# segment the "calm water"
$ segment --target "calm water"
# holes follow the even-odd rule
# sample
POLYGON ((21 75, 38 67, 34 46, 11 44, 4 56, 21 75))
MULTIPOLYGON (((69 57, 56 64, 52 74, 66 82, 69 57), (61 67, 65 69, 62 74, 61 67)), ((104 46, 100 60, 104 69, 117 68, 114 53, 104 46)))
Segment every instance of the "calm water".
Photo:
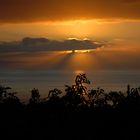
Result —
POLYGON ((3 85, 10 86, 14 89, 13 90, 18 92, 18 96, 23 100, 27 100, 28 97, 29 99, 31 89, 33 88, 37 88, 39 89, 42 96, 43 97, 47 96, 47 94, 49 90, 54 88, 58 88, 64 91, 65 87, 65 85, 70 85, 74 83, 74 79, 77 74, 83 72, 87 74, 87 78, 91 81, 91 85, 87 87, 90 89, 93 88, 101 87, 105 89, 107 91, 111 90, 115 90, 120 91, 118 90, 126 91, 126 87, 128 83, 132 85, 133 87, 137 87, 140 86, 140 71, 85 71, 87 72, 81 71, 73 71, 59 70, 37 71, 21 70, 11 71, 5 70, 7 71, 0 71, 0 84, 3 85))

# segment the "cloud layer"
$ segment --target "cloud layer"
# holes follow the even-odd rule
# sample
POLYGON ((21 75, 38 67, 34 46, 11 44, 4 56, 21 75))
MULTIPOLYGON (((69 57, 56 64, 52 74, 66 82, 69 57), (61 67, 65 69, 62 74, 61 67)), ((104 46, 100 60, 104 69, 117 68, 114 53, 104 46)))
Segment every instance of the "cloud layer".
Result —
POLYGON ((73 39, 61 41, 55 40, 51 40, 44 38, 31 38, 27 37, 22 40, 23 41, 17 42, 1 42, 0 45, 0 50, 1 54, 3 52, 32 52, 49 51, 61 51, 74 50, 78 50, 95 49, 101 47, 102 47, 103 44, 98 42, 98 43, 91 40, 81 40, 73 39))
POLYGON ((78 1, 72 0, 21 0, 0 0, 0 22, 3 23, 27 22, 42 21, 57 21, 64 20, 81 19, 106 18, 119 18, 136 19, 140 19, 140 0, 88 0, 76 0, 78 1))

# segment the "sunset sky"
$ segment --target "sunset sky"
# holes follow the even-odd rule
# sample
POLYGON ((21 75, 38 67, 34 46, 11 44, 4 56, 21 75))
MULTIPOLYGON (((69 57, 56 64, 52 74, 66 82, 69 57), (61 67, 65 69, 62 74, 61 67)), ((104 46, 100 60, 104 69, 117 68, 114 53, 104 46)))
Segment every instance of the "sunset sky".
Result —
POLYGON ((83 38, 87 37, 94 38, 117 38, 138 39, 140 35, 140 0, 104 0, 106 1, 100 0, 76 0, 78 1, 72 0, 0 0, 0 41, 9 40, 17 40, 22 38, 26 36, 39 36, 54 38, 59 38, 76 37, 83 38))
MULTIPOLYGON (((88 49, 88 47, 101 49, 98 55, 102 55, 104 58, 100 65, 106 65, 110 67, 118 67, 110 62, 110 58, 113 58, 120 67, 124 67, 129 68, 135 67, 135 69, 140 69, 140 67, 136 61, 139 57, 140 47, 140 0, 0 0, 0 51, 9 53, 15 49, 17 53, 16 47, 20 46, 24 45, 26 51, 28 51, 27 46, 22 44, 24 43, 23 38, 27 37, 38 38, 46 38, 49 40, 53 40, 44 51, 50 50, 50 47, 53 46, 51 50, 58 50, 54 44, 59 45, 62 49, 64 45, 68 46, 70 45, 78 48, 82 47, 79 45, 85 45, 85 51, 86 49, 86 44, 88 49), (117 58, 115 55, 117 53, 122 56, 126 55, 125 59, 122 57, 117 58), (5 42, 11 42, 11 44, 5 49, 5 42), (103 44, 101 47, 97 46, 96 42, 103 44), (13 44, 13 41, 21 41, 17 44, 13 44), (91 45, 91 41, 93 41, 93 45, 91 45), (72 41, 73 38, 77 41, 72 41), (107 62, 112 64, 106 64, 107 62), (110 55, 110 50, 112 52, 110 55), (12 50, 12 46, 14 46, 12 50)), ((1 54, 1 58, 0 63, 3 65, 11 64, 11 60, 17 60, 9 55, 4 57, 2 56, 8 54, 1 54)), ((22 61, 26 62, 25 59, 31 60, 25 54, 22 61)), ((40 41, 35 44, 35 45, 40 43, 40 41)), ((30 61, 32 62, 34 59, 30 61)))

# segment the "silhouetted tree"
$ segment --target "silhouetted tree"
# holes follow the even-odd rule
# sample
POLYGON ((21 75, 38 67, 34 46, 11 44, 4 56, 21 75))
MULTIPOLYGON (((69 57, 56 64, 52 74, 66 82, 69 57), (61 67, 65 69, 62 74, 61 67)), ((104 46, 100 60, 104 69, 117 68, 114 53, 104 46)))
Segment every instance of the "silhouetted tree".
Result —
POLYGON ((54 89, 49 91, 48 98, 49 100, 53 100, 58 99, 60 94, 62 94, 62 91, 56 88, 54 89))
POLYGON ((100 88, 96 88, 98 89, 92 89, 88 94, 89 101, 92 106, 96 106, 96 107, 105 105, 106 103, 107 105, 107 100, 106 95, 104 90, 100 88))
POLYGON ((29 99, 30 104, 35 104, 40 102, 40 95, 39 90, 34 88, 34 89, 31 90, 31 96, 30 101, 29 99))
POLYGON ((139 89, 137 88, 132 88, 130 93, 129 96, 137 98, 135 97, 139 97, 139 89))
POLYGON ((127 96, 130 96, 130 91, 131 93, 130 89, 131 91, 130 86, 131 85, 127 85, 127 96))
POLYGON ((90 84, 90 81, 87 79, 86 74, 80 74, 76 76, 75 82, 76 86, 75 84, 75 89, 76 89, 78 94, 82 95, 87 94, 87 90, 86 86, 83 85, 86 84, 90 84))
POLYGON ((110 91, 112 92, 109 92, 108 97, 109 100, 113 102, 113 107, 117 107, 115 106, 120 103, 124 100, 125 97, 123 93, 114 91, 110 91))
POLYGON ((7 97, 8 91, 8 90, 12 88, 10 87, 8 87, 0 86, 0 101, 1 101, 5 98, 7 97))
POLYGON ((81 103, 81 98, 79 93, 78 95, 77 89, 75 85, 70 86, 66 85, 65 87, 67 88, 65 90, 66 94, 63 98, 65 102, 66 105, 71 106, 76 106, 74 107, 79 106, 77 105, 81 103))
POLYGON ((3 99, 3 103, 9 105, 7 104, 12 105, 17 105, 15 106, 21 105, 20 99, 16 96, 17 92, 10 92, 12 93, 7 93, 6 97, 3 99))
POLYGON ((64 102, 65 100, 66 105, 73 106, 80 106, 86 104, 87 104, 87 99, 86 101, 85 97, 83 96, 88 94, 87 90, 87 86, 86 88, 85 84, 90 84, 90 81, 87 79, 86 74, 78 74, 75 79, 75 85, 70 86, 66 85, 65 84, 66 89, 65 90, 66 94, 63 98, 64 102))

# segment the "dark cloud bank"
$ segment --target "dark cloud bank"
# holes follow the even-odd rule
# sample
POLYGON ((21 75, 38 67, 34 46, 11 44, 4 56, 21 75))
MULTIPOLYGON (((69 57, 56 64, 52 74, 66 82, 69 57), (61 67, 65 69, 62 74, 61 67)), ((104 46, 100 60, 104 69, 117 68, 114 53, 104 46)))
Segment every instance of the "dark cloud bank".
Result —
POLYGON ((59 51, 76 50, 82 50, 91 49, 95 49, 99 47, 102 47, 103 44, 102 43, 98 43, 91 40, 79 40, 75 39, 60 41, 56 40, 52 40, 45 38, 31 38, 27 37, 22 40, 23 41, 15 42, 1 42, 0 45, 0 51, 1 53, 8 52, 32 52, 49 51, 59 51))
POLYGON ((9 23, 24 22, 45 21, 49 21, 66 20, 86 18, 86 19, 101 18, 119 18, 136 19, 140 19, 140 0, 0 0, 0 22, 3 23, 9 23))

